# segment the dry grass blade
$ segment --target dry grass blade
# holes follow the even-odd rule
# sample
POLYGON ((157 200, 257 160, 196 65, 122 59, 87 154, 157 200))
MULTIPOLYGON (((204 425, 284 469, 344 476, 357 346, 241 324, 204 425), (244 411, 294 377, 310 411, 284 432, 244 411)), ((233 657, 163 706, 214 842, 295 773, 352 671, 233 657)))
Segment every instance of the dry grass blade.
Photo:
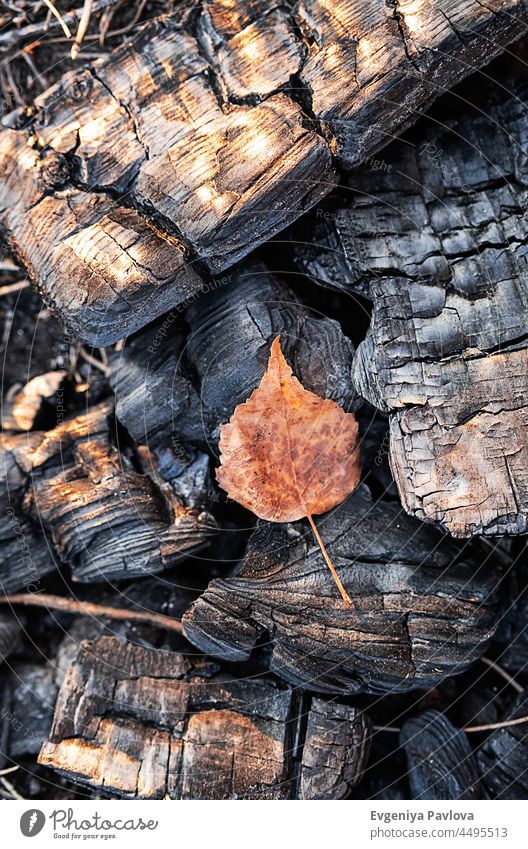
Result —
POLYGON ((92 12, 93 0, 85 0, 79 24, 71 50, 71 59, 74 60, 77 58, 81 45, 88 28, 92 12))
POLYGON ((135 622, 141 622, 182 634, 183 633, 181 623, 177 620, 165 615, 143 611, 138 611, 84 602, 44 593, 38 595, 23 593, 19 593, 0 597, 0 604, 12 605, 37 606, 72 614, 95 617, 107 617, 115 620, 135 622))
POLYGON ((44 4, 46 5, 49 10, 54 16, 60 25, 64 33, 67 38, 71 38, 72 34, 67 24, 62 16, 60 12, 50 0, 43 0, 44 4))

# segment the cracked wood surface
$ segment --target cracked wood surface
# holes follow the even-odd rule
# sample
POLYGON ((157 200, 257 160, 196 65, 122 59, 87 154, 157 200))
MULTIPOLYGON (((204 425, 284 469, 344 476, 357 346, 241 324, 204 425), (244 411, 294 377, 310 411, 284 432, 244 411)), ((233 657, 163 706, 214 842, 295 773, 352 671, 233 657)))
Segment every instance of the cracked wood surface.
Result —
POLYGON ((0 137, 0 219, 6 234, 45 299, 81 339, 108 345, 192 296, 199 289, 201 275, 227 268, 315 204, 335 183, 335 164, 355 166, 405 128, 437 96, 497 54, 526 30, 526 12, 520 0, 493 0, 487 5, 475 0, 371 0, 366 7, 352 0, 305 0, 270 3, 259 0, 203 0, 185 11, 152 23, 105 60, 68 76, 36 100, 34 117, 19 116, 19 129, 3 129, 0 137))
POLYGON ((384 151, 384 158, 355 174, 350 197, 330 212, 312 218, 312 244, 306 250, 310 221, 293 235, 300 240, 296 261, 318 283, 368 295, 374 301, 371 327, 355 358, 354 379, 361 395, 391 416, 391 463, 404 507, 422 520, 438 522, 456 536, 518 534, 528 531, 527 354, 528 317, 527 230, 528 183, 526 110, 528 102, 528 83, 505 77, 483 103, 455 105, 443 109, 441 118, 416 129, 407 144, 400 142, 384 151))
POLYGON ((330 555, 353 603, 348 609, 336 593, 321 553, 307 528, 300 523, 285 525, 260 523, 250 539, 244 561, 232 577, 214 580, 183 617, 184 634, 201 650, 230 661, 247 660, 258 641, 266 637, 271 646, 270 669, 300 687, 317 692, 342 694, 395 692, 435 686, 446 677, 463 671, 480 656, 496 628, 499 573, 494 558, 456 541, 407 516, 396 502, 375 501, 364 483, 341 506, 318 520, 318 525, 330 555))
POLYGON ((145 469, 141 468, 141 454, 136 458, 127 451, 116 448, 112 432, 112 402, 103 402, 85 413, 66 420, 51 431, 9 435, 3 438, 3 459, 7 471, 2 496, 21 518, 21 530, 11 524, 2 546, 20 547, 36 538, 38 544, 25 560, 22 552, 13 564, 7 563, 2 583, 5 590, 34 583, 41 574, 49 571, 62 561, 71 568, 74 580, 85 582, 146 576, 168 569, 184 556, 203 544, 217 529, 214 518, 202 509, 191 506, 156 475, 154 463, 147 457, 145 469), (40 569, 41 551, 47 555, 44 566, 40 569))
MULTIPOLYGON (((524 723, 494 730, 479 749, 477 757, 483 783, 493 799, 528 799, 528 778, 526 766, 528 754, 528 737, 524 723)), ((526 690, 519 695, 511 709, 498 719, 506 721, 526 716, 528 709, 528 693, 526 690)))
POLYGON ((58 696, 51 731, 40 752, 39 763, 57 769, 75 781, 127 798, 216 799, 306 799, 343 798, 360 779, 368 757, 371 729, 367 716, 354 707, 305 698, 265 677, 235 678, 207 661, 172 652, 149 649, 114 637, 102 637, 79 644, 58 696))
POLYGON ((488 798, 481 784, 476 756, 464 731, 453 726, 447 717, 436 710, 427 710, 405 721, 401 729, 399 739, 406 757, 411 795, 412 799, 451 800, 471 800, 488 798))
POLYGON ((354 348, 336 321, 328 318, 314 317, 293 291, 258 262, 247 262, 227 277, 216 282, 216 288, 194 300, 184 316, 177 310, 124 344, 122 351, 110 355, 111 380, 117 399, 117 416, 138 441, 152 447, 159 455, 163 466, 169 468, 185 442, 214 448, 218 439, 220 425, 228 421, 237 405, 244 402, 259 383, 266 368, 273 339, 280 334, 283 349, 296 375, 306 388, 322 397, 334 400, 348 412, 358 406, 358 398, 351 376, 354 348), (182 325, 183 316, 190 331, 186 338, 182 325))

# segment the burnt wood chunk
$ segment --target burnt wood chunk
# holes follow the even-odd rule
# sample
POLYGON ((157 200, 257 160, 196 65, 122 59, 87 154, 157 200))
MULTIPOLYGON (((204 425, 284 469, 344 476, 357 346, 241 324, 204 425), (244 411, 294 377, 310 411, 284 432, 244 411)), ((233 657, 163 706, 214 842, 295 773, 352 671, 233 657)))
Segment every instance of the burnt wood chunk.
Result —
MULTIPOLYGON (((520 724, 494 730, 478 751, 478 761, 483 783, 493 798, 502 799, 528 799, 528 773, 527 769, 528 749, 528 733, 526 724, 520 724)), ((517 700, 513 708, 501 720, 505 721, 526 716, 528 712, 528 697, 525 691, 517 700)))
POLYGON ((305 739, 301 762, 301 772, 300 795, 302 799, 345 799, 349 792, 361 779, 368 760, 370 749, 371 726, 365 714, 349 706, 332 701, 326 702, 318 698, 313 698, 307 722, 305 739), (350 758, 347 752, 355 752, 355 758, 350 758))
POLYGON ((107 344, 132 332, 176 304, 186 300, 200 287, 201 280, 178 239, 161 236, 159 231, 134 210, 125 208, 104 194, 86 192, 68 184, 68 164, 62 155, 49 148, 43 152, 29 146, 30 137, 27 131, 3 130, 0 136, 0 223, 14 252, 27 268, 39 292, 74 334, 92 343, 107 344))
POLYGON ((502 45, 515 39, 519 27, 523 28, 526 14, 521 2, 500 1, 485 5, 475 0, 433 0, 383 0, 360 4, 352 0, 300 0, 294 6, 294 15, 308 43, 306 60, 299 76, 309 93, 311 108, 326 130, 340 163, 347 167, 357 165, 392 139, 415 120, 433 100, 502 51, 502 45))
MULTIPOLYGON (((74 579, 85 582, 144 576, 162 571, 173 565, 185 554, 202 545, 216 530, 216 523, 210 514, 187 505, 164 482, 156 480, 151 464, 139 470, 133 459, 115 445, 111 433, 113 408, 111 402, 104 402, 85 413, 64 421, 52 430, 8 437, 7 442, 13 477, 19 476, 20 509, 50 535, 58 559, 71 567, 74 579)), ((26 574, 20 568, 16 575, 24 580, 26 574)))
POLYGON ((22 509, 27 477, 27 470, 22 457, 40 443, 38 434, 30 433, 22 435, 5 433, 0 440, 0 590, 5 593, 25 589, 29 592, 37 592, 40 588, 40 582, 43 577, 55 569, 57 565, 46 539, 42 534, 40 528, 29 519, 22 509))
POLYGON ((369 335, 357 350, 353 375, 360 394, 380 409, 391 414, 391 464, 404 508, 420 519, 439 523, 455 536, 521 534, 528 530, 527 354, 528 316, 527 242, 528 168, 526 163, 528 84, 507 78, 491 93, 485 109, 447 105, 440 122, 428 122, 415 130, 410 144, 400 142, 387 149, 382 159, 355 174, 348 200, 310 220, 314 228, 311 247, 305 251, 310 222, 294 235, 300 240, 297 262, 316 282, 369 295, 374 305, 369 335))
POLYGON ((268 363, 271 344, 276 336, 280 335, 282 349, 295 374, 307 389, 337 402, 347 411, 358 405, 358 399, 351 375, 354 348, 335 320, 314 318, 294 293, 261 265, 254 263, 229 276, 229 282, 194 303, 189 309, 186 317, 191 329, 187 345, 187 354, 199 381, 202 420, 205 424, 206 434, 217 440, 219 426, 229 420, 237 405, 244 402, 260 382, 268 363))
POLYGON ((462 730, 455 728, 443 714, 435 710, 428 710, 406 721, 400 731, 400 743, 404 748, 407 761, 409 782, 413 799, 448 800, 470 800, 487 798, 481 786, 477 761, 466 735, 462 730))
POLYGON ((335 791, 343 795, 356 783, 365 764, 371 731, 367 718, 352 706, 330 704, 327 714, 320 699, 302 709, 309 710, 306 735, 295 731, 304 727, 301 704, 291 689, 263 678, 238 679, 197 658, 191 660, 178 653, 155 651, 110 636, 80 643, 57 698, 52 729, 39 755, 39 762, 62 772, 73 780, 126 798, 217 799, 265 799, 322 798, 335 791))
POLYGON ((193 300, 183 316, 191 329, 186 339, 182 327, 182 313, 175 309, 164 319, 125 343, 121 352, 110 355, 111 382, 117 397, 117 417, 139 442, 145 443, 157 453, 166 469, 170 469, 171 459, 185 464, 185 452, 189 443, 211 447, 218 439, 220 425, 229 420, 237 405, 244 402, 259 383, 266 368, 273 339, 280 334, 282 348, 295 373, 307 389, 335 401, 348 411, 360 404, 351 376, 354 348, 336 321, 325 318, 314 318, 295 293, 270 273, 261 263, 243 264, 236 272, 213 281, 208 292, 193 300))
POLYGON ((496 628, 499 572, 491 557, 483 567, 482 556, 405 515, 398 503, 374 501, 363 483, 341 507, 317 520, 321 534, 353 605, 348 609, 337 593, 320 551, 304 523, 258 526, 250 540, 242 566, 232 577, 214 580, 183 617, 184 633, 201 650, 231 661, 247 660, 260 637, 265 636, 272 646, 270 668, 280 676, 310 691, 341 694, 395 692, 433 686, 447 676, 461 672, 479 657, 496 628))
POLYGON ((195 386, 185 355, 185 335, 176 312, 172 311, 164 319, 127 341, 121 350, 110 352, 110 382, 116 396, 116 416, 140 448, 145 468, 155 467, 160 477, 169 483, 174 493, 182 497, 187 505, 193 507, 207 500, 212 490, 210 457, 196 446, 203 441, 203 428, 199 394, 195 386))
POLYGON ((58 690, 56 678, 57 670, 53 661, 43 665, 20 663, 15 665, 9 684, 8 714, 10 718, 7 750, 10 758, 15 759, 29 755, 34 756, 38 754, 42 745, 48 737, 53 717, 53 710, 58 690))
POLYGON ((17 617, 10 612, 3 610, 0 614, 0 664, 14 652, 19 647, 22 630, 17 617))
POLYGON ((364 160, 409 124, 438 95, 497 54, 526 31, 527 17, 521 0, 496 0, 488 7, 477 1, 436 0, 432 2, 370 0, 366 8, 351 0, 286 0, 275 2, 205 0, 149 24, 109 56, 70 74, 37 98, 31 115, 14 116, 0 133, 0 224, 42 295, 78 337, 96 344, 110 344, 190 297, 200 284, 198 266, 205 275, 225 270, 317 203, 336 183, 335 160, 348 167, 364 160))

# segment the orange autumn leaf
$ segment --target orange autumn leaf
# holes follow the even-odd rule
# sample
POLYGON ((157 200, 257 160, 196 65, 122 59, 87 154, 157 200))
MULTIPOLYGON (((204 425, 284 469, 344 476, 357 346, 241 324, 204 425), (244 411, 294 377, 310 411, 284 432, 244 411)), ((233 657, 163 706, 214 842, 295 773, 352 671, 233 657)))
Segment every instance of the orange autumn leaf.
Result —
POLYGON ((334 401, 324 399, 306 390, 294 375, 283 355, 278 336, 273 342, 267 369, 260 383, 246 402, 237 407, 229 422, 221 427, 220 438, 221 465, 216 474, 218 482, 230 497, 263 519, 275 522, 290 522, 307 516, 346 604, 351 603, 335 571, 313 520, 313 514, 323 513, 340 504, 358 484, 360 476, 359 451, 357 446, 358 426, 354 415, 343 411, 334 401))

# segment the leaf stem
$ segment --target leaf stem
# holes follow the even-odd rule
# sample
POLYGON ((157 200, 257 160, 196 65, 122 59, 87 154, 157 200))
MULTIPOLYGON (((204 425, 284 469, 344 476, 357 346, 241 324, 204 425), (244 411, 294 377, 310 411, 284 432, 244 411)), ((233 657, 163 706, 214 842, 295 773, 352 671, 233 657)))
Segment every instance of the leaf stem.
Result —
POLYGON ((329 556, 323 541, 315 524, 311 514, 307 514, 307 517, 312 529, 317 542, 319 545, 323 555, 341 595, 343 599, 348 606, 352 606, 352 602, 341 581, 329 556))

